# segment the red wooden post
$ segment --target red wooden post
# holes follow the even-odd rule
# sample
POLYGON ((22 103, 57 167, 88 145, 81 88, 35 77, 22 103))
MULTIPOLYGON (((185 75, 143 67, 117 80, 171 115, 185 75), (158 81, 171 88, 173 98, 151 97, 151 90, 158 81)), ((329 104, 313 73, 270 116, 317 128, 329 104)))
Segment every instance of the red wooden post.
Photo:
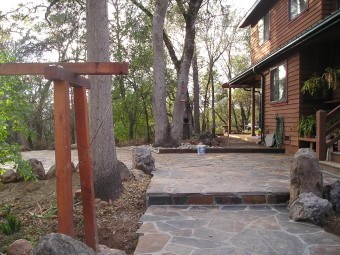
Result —
POLYGON ((74 87, 74 100, 75 112, 76 134, 78 154, 81 189, 82 200, 84 221, 85 233, 85 243, 96 251, 98 250, 98 244, 97 229, 95 207, 95 201, 93 183, 93 176, 92 167, 89 149, 90 149, 89 135, 88 116, 86 96, 86 89, 83 87, 74 87))
POLYGON ((320 110, 316 112, 316 153, 319 160, 326 160, 326 118, 327 120, 326 112, 322 110, 320 110))
POLYGON ((72 181, 71 160, 70 135, 70 111, 69 88, 69 83, 65 81, 54 81, 54 114, 55 136, 55 150, 56 172, 57 199, 58 215, 58 232, 71 236, 74 236, 73 207, 72 181))

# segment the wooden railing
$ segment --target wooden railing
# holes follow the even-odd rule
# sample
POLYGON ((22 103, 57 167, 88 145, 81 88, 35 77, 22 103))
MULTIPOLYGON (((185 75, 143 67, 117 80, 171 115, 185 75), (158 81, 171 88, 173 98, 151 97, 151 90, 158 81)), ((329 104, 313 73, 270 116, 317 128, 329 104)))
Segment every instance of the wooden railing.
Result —
POLYGON ((340 105, 337 106, 337 107, 328 113, 325 111, 321 110, 317 111, 316 116, 316 153, 318 157, 319 160, 326 160, 326 156, 327 150, 330 147, 335 143, 340 140, 340 135, 335 136, 331 139, 328 141, 326 140, 326 136, 333 133, 336 129, 340 128, 340 120, 337 121, 337 122, 327 129, 327 122, 328 122, 336 117, 340 114, 340 105))

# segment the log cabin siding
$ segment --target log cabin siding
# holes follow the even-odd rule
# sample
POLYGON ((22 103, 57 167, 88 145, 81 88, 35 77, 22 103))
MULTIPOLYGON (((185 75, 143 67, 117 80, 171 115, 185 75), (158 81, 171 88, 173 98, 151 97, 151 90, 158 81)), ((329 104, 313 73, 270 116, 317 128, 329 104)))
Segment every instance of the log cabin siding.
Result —
POLYGON ((293 20, 290 20, 289 15, 289 0, 279 0, 269 12, 270 20, 270 31, 269 40, 260 45, 259 46, 258 32, 258 28, 257 24, 252 24, 251 29, 251 59, 252 63, 255 63, 282 46, 313 25, 327 16, 336 9, 335 0, 308 0, 308 6, 306 10, 293 20))
POLYGON ((270 102, 270 71, 265 76, 266 93, 265 96, 265 133, 275 133, 276 127, 276 115, 282 116, 284 120, 284 134, 289 140, 284 142, 284 148, 289 152, 294 153, 298 148, 298 143, 297 130, 299 118, 299 105, 300 97, 299 88, 300 78, 299 67, 300 57, 298 53, 295 53, 286 59, 276 63, 270 67, 273 68, 283 63, 287 63, 287 101, 280 103, 274 103, 270 102))

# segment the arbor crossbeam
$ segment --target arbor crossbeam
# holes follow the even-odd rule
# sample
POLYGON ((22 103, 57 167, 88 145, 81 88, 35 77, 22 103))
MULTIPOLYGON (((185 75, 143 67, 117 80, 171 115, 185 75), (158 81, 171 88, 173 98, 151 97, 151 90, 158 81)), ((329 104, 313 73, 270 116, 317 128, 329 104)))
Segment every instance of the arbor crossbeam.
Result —
POLYGON ((61 66, 71 72, 77 75, 128 75, 128 63, 110 62, 87 62, 85 63, 12 63, 0 64, 0 75, 44 75, 46 67, 51 66, 61 66))

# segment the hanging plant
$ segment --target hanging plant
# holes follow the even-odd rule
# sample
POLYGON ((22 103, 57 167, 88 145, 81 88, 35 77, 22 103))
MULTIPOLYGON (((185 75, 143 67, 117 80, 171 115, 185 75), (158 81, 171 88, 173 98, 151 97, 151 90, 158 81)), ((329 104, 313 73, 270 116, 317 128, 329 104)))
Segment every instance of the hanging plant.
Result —
POLYGON ((323 79, 327 82, 329 89, 334 88, 335 81, 336 75, 336 73, 334 69, 330 67, 326 68, 325 72, 322 77, 325 78, 323 79))
POLYGON ((329 94, 329 90, 330 88, 328 84, 323 77, 324 76, 319 76, 315 74, 313 74, 310 78, 303 83, 303 85, 301 89, 301 93, 304 94, 308 94, 313 97, 317 98, 319 97, 328 96, 329 94))

